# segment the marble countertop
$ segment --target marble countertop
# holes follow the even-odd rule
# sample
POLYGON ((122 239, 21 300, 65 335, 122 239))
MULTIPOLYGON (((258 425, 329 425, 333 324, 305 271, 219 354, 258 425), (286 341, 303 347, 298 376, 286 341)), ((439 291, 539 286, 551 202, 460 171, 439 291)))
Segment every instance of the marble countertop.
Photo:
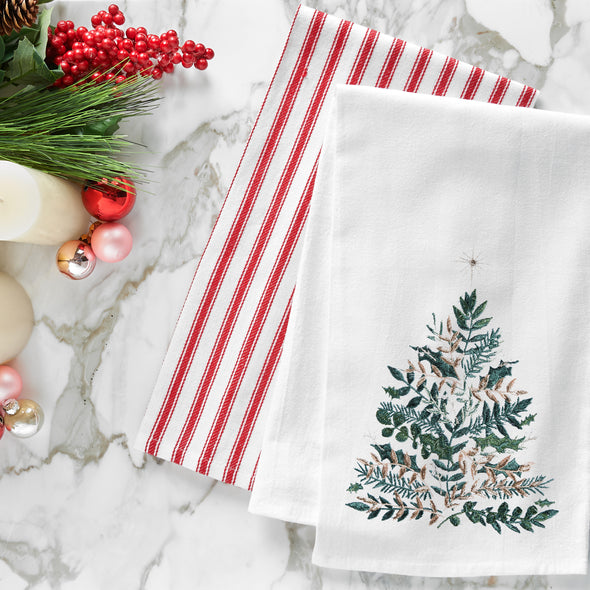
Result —
MULTIPOLYGON (((314 529, 253 516, 247 512, 248 493, 144 455, 131 448, 183 299, 271 77, 298 0, 169 0, 120 0, 129 24, 158 33, 175 27, 181 36, 213 47, 217 54, 206 73, 181 70, 161 81, 162 101, 156 113, 126 128, 131 138, 148 146, 149 153, 138 158, 154 170, 139 191, 137 205, 126 221, 135 238, 134 252, 121 264, 102 264, 88 280, 73 283, 58 274, 54 264, 55 248, 0 243, 0 269, 16 276, 31 296, 37 321, 30 343, 14 364, 24 377, 27 397, 40 401, 46 412, 46 425, 36 437, 25 440, 4 436, 0 454, 0 588, 10 590, 33 589, 96 590, 225 589, 236 585, 245 589, 298 590, 328 588, 365 589, 590 589, 590 576, 459 579, 427 579, 364 573, 338 573, 311 566, 314 529)), ((538 108, 590 114, 590 1, 581 0, 317 0, 307 4, 536 86, 542 93, 538 108)), ((91 15, 109 3, 80 0, 55 3, 54 17, 66 16, 78 25, 88 25, 91 15)))

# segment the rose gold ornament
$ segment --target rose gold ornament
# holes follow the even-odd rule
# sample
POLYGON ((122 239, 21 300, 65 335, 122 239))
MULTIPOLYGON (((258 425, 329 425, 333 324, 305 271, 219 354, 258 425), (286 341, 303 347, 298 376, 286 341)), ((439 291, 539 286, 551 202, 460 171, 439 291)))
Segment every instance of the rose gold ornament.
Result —
POLYGON ((58 268, 60 272, 72 279, 77 280, 85 278, 91 274, 95 267, 96 263, 96 257, 90 245, 80 240, 71 240, 62 245, 58 251, 56 259, 58 268))
POLYGON ((91 238, 92 249, 100 260, 107 262, 118 262, 127 257, 131 250, 133 241, 131 234, 125 226, 119 223, 104 223, 94 229, 91 238))
POLYGON ((44 417, 43 411, 39 405, 32 400, 23 399, 19 401, 19 410, 13 415, 5 414, 4 419, 6 429, 12 434, 20 438, 26 438, 32 436, 38 432, 42 426, 44 417))
POLYGON ((15 398, 19 396, 22 390, 22 380, 18 372, 11 367, 4 365, 0 365, 0 402, 1 402, 10 398, 15 398))

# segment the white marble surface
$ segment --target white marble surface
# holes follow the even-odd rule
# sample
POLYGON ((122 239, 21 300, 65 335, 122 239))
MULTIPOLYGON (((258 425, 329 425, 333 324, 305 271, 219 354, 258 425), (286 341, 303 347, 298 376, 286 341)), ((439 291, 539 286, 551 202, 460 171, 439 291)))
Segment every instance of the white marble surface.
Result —
MULTIPOLYGON (((247 511, 248 494, 130 449, 196 262, 203 249, 284 42, 298 0, 168 0, 131 0, 119 3, 133 25, 159 32, 175 27, 181 36, 213 46, 217 55, 205 75, 194 70, 178 72, 161 82, 163 100, 156 114, 127 128, 131 137, 149 146, 151 153, 140 159, 155 169, 126 222, 135 237, 135 250, 125 262, 115 265, 102 264, 88 280, 75 284, 58 275, 53 263, 55 248, 0 243, 0 268, 19 279, 32 297, 37 324, 31 342, 14 363, 25 379, 27 396, 39 401, 46 410, 46 426, 35 438, 19 441, 7 435, 0 444, 0 588, 10 590, 31 589, 134 590, 242 588, 288 590, 331 588, 394 589, 548 588, 569 590, 590 588, 590 576, 465 579, 430 579, 323 571, 310 565, 314 530, 249 515, 247 511)), ((311 5, 534 85, 543 92, 539 108, 590 114, 590 1, 574 0, 318 0, 311 5)), ((56 3, 56 12, 86 26, 91 15, 109 3, 74 0, 56 3)))

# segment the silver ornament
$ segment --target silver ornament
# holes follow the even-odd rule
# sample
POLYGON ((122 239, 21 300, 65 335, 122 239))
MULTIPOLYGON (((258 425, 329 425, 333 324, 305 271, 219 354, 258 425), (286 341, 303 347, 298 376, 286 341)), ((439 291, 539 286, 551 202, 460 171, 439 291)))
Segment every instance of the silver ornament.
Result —
POLYGON ((72 240, 63 244, 58 251, 56 259, 58 268, 60 272, 72 279, 77 280, 85 278, 91 274, 95 267, 96 263, 96 257, 90 245, 83 241, 79 240, 72 240))
POLYGON ((43 424, 44 416, 42 409, 37 403, 32 400, 22 399, 19 402, 19 410, 13 415, 6 414, 4 417, 5 427, 10 433, 20 438, 26 438, 32 436, 38 432, 43 424))

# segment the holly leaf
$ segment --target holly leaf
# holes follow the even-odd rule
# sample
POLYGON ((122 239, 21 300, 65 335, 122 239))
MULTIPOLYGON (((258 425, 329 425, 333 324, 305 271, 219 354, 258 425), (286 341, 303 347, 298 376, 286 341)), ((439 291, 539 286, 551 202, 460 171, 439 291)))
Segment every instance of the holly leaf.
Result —
POLYGON ((418 360, 422 361, 426 360, 440 371, 443 377, 452 377, 457 378, 457 374, 454 367, 445 361, 442 357, 442 352, 438 351, 433 351, 427 347, 411 347, 418 352, 418 360))
POLYGON ((521 427, 524 426, 528 425, 534 421, 536 416, 536 414, 529 414, 528 416, 523 419, 520 423, 521 427))
POLYGON ((50 24, 51 15, 53 7, 42 10, 38 16, 37 23, 35 27, 38 31, 38 35, 35 44, 34 42, 35 48, 43 57, 46 53, 48 38, 48 28, 50 24))
POLYGON ((124 115, 120 115, 97 120, 82 127, 78 128, 76 132, 81 135, 89 135, 112 136, 119 128, 119 124, 124 115))
POLYGON ((512 374, 512 367, 508 366, 516 363, 519 361, 509 362, 500 361, 499 367, 490 367, 488 373, 488 380, 486 386, 489 389, 493 389, 494 387, 500 379, 512 374))
POLYGON ((27 37, 20 40, 5 73, 12 83, 44 85, 50 85, 57 79, 62 76, 62 72, 57 70, 50 70, 46 64, 42 55, 38 52, 33 44, 27 37))
POLYGON ((483 450, 487 447, 493 447, 499 452, 503 452, 507 449, 519 450, 520 446, 525 439, 525 437, 514 439, 507 437, 498 437, 494 432, 485 437, 475 437, 474 439, 479 447, 483 450))

